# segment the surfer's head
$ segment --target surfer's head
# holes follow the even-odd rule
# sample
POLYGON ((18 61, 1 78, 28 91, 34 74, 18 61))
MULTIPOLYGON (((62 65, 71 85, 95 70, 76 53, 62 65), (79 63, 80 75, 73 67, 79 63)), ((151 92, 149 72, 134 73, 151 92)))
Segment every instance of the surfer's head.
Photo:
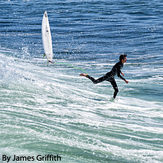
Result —
POLYGON ((120 55, 119 59, 121 63, 125 63, 127 60, 127 55, 120 55))

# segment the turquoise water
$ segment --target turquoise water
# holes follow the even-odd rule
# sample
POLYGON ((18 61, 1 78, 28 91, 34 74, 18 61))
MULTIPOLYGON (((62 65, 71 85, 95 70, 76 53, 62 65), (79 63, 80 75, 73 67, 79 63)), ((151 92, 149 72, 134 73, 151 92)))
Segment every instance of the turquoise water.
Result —
POLYGON ((162 16, 163 12, 162 1, 158 0, 152 1, 139 1, 135 0, 129 1, 94 1, 90 0, 76 1, 71 0, 46 2, 41 1, 0 1, 0 7, 1 11, 0 18, 0 132, 0 162, 6 163, 5 156, 11 157, 9 162, 43 162, 51 163, 56 161, 42 159, 42 161, 39 161, 38 157, 52 155, 62 157, 56 162, 71 163, 158 163, 163 162, 163 91, 163 36, 163 18, 162 16), (111 102, 110 100, 113 94, 113 89, 109 82, 104 82, 97 85, 92 84, 88 79, 79 76, 82 71, 68 65, 69 64, 82 69, 92 76, 96 78, 100 77, 111 70, 112 66, 117 62, 120 54, 128 54, 128 60, 122 70, 129 84, 118 78, 116 80, 119 88, 119 92, 115 101, 111 102), (54 61, 66 63, 66 64, 51 64, 47 65, 47 61, 43 57, 44 52, 42 43, 41 28, 42 19, 45 9, 48 13, 51 30, 53 43, 54 61), (20 156, 14 161, 14 155, 20 156))

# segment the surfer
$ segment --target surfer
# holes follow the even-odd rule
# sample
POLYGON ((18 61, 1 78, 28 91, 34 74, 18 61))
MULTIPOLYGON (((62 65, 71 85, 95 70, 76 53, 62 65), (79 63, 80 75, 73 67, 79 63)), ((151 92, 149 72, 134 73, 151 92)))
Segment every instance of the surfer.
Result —
POLYGON ((121 73, 124 77, 124 73, 121 72, 122 67, 123 69, 123 65, 127 60, 127 55, 120 55, 119 58, 119 62, 116 63, 113 67, 111 71, 107 73, 103 76, 95 80, 94 78, 86 74, 81 73, 80 76, 84 76, 91 80, 94 84, 97 84, 104 81, 109 81, 113 87, 114 88, 114 92, 113 99, 115 99, 118 92, 118 88, 116 83, 115 78, 116 75, 127 83, 130 83, 120 75, 121 73))

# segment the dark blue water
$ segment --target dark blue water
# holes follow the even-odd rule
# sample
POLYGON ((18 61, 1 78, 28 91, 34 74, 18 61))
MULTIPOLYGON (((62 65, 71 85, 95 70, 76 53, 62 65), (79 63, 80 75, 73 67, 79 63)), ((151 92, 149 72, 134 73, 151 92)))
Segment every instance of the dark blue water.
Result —
MULTIPOLYGON (((143 0, 145 1, 131 0, 109 1, 103 0, 99 1, 85 0, 75 1, 71 0, 53 1, 27 1, 0 1, 0 8, 0 96, 0 162, 3 162, 3 155, 14 157, 14 155, 35 157, 30 162, 39 162, 36 158, 39 154, 43 156, 50 154, 61 156, 62 160, 57 162, 105 163, 103 162, 116 163, 163 162, 163 133, 163 112, 162 108, 163 104, 162 100, 163 94, 163 36, 163 6, 160 0, 151 1, 143 0), (113 89, 109 82, 104 82, 94 86, 88 79, 78 76, 83 70, 92 76, 96 78, 100 77, 111 70, 112 66, 118 61, 120 54, 127 54, 128 59, 122 70, 129 84, 118 78, 116 79, 119 90, 116 100, 113 102, 109 101, 113 94, 113 89), (42 43, 41 26, 43 15, 47 10, 52 35, 54 62, 61 62, 65 64, 50 64, 47 67, 47 61, 43 56, 44 52, 42 43)), ((10 162, 29 162, 25 160, 14 161, 10 160, 10 162)), ((54 162, 44 160, 42 162, 54 162)))

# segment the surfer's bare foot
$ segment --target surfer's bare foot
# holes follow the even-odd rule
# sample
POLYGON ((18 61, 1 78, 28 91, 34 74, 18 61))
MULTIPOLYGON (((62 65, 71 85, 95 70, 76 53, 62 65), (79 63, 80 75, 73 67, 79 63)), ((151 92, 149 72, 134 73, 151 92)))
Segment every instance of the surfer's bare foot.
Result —
POLYGON ((81 73, 80 76, 85 76, 86 78, 87 74, 85 74, 81 73))

